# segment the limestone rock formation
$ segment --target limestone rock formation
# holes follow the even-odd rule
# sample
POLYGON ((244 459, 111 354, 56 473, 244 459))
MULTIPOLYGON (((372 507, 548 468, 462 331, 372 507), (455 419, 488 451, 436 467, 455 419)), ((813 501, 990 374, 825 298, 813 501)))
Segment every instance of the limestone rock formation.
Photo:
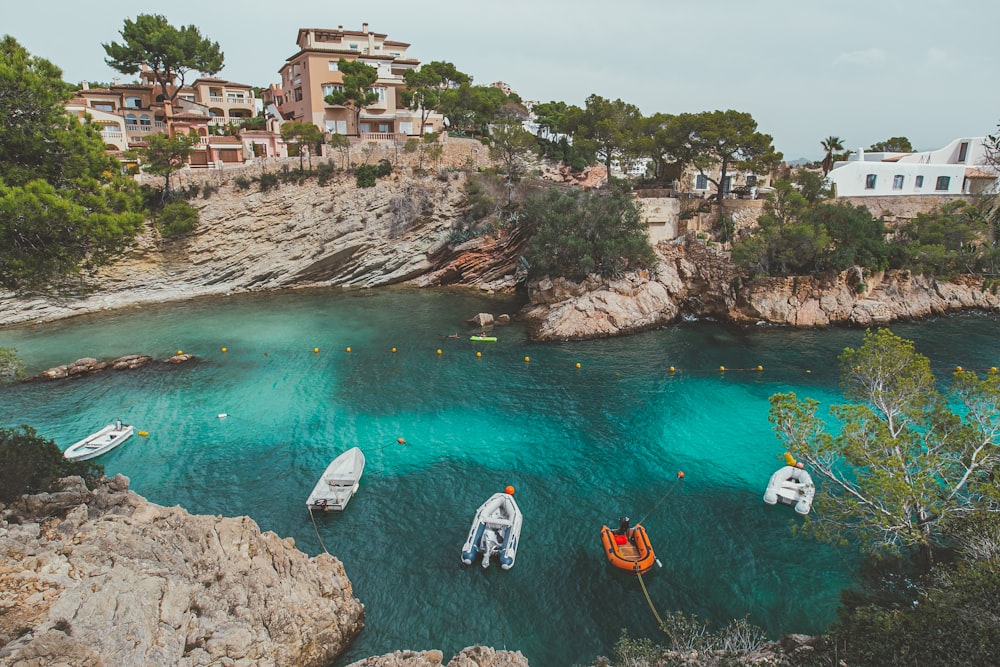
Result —
POLYGON ((865 274, 857 268, 832 275, 764 278, 750 281, 722 254, 693 239, 685 243, 659 244, 656 249, 661 260, 653 273, 636 272, 612 281, 593 277, 580 283, 545 278, 530 284, 530 303, 521 314, 532 323, 535 337, 542 340, 578 340, 627 334, 667 324, 683 316, 717 319, 747 324, 762 322, 806 328, 836 325, 883 326, 895 321, 921 318, 966 309, 1000 310, 1000 294, 980 276, 959 276, 948 283, 898 270, 865 274))
MULTIPOLYGON (((378 181, 374 188, 357 188, 351 175, 341 174, 323 187, 314 181, 263 192, 254 186, 244 192, 230 183, 210 198, 191 200, 200 211, 200 223, 192 234, 173 240, 160 239, 153 230, 143 235, 127 257, 83 280, 79 297, 18 297, 0 294, 0 325, 49 320, 82 313, 199 296, 309 286, 370 287, 400 283, 435 272, 454 257, 448 250, 448 235, 464 204, 464 176, 457 172, 451 178, 405 177, 397 173, 378 181)), ((473 285, 481 281, 503 283, 504 274, 514 274, 513 263, 490 252, 476 255, 476 247, 487 240, 473 239, 467 252, 478 260, 456 268, 432 284, 449 284, 464 273, 473 285), (503 268, 493 271, 493 263, 498 261, 503 268)))
POLYGON ((528 661, 520 652, 500 651, 487 647, 477 646, 465 648, 444 665, 442 652, 437 650, 423 651, 399 651, 381 656, 372 657, 352 663, 347 667, 443 667, 503 667, 528 667, 528 661))
POLYGON ((259 529, 251 519, 191 515, 182 509, 157 506, 128 491, 128 480, 120 475, 88 489, 80 478, 66 478, 61 492, 24 497, 0 513, 0 664, 37 665, 63 664, 82 665, 329 665, 363 627, 364 606, 355 598, 341 562, 327 553, 311 558, 296 549, 293 541, 259 529))
POLYGON ((121 370, 129 370, 139 368, 150 363, 153 359, 147 355, 130 354, 106 362, 91 358, 81 358, 72 363, 51 368, 29 379, 34 380, 52 380, 96 373, 106 369, 121 370))

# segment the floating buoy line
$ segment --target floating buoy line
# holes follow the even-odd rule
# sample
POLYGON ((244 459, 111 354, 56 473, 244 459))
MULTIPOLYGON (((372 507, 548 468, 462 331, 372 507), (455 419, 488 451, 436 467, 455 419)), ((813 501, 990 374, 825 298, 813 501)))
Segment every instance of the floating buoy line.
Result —
MULTIPOLYGON (((737 373, 761 373, 765 372, 765 367, 759 364, 743 367, 735 367, 722 364, 714 367, 698 368, 680 366, 675 363, 665 363, 662 367, 665 374, 669 376, 684 374, 689 376, 698 375, 737 373)), ((969 367, 962 365, 932 367, 932 371, 947 373, 965 371, 980 373, 1000 373, 1000 367, 995 365, 987 367, 969 367)), ((812 374, 814 370, 807 368, 800 368, 793 366, 783 366, 780 370, 786 373, 791 372, 802 372, 806 374, 812 374)), ((519 358, 526 364, 536 365, 536 360, 526 355, 519 358)), ((482 350, 476 350, 471 353, 477 360, 486 357, 482 350)), ((444 357, 444 350, 436 347, 432 352, 439 357, 444 357)), ((584 366, 579 362, 571 362, 571 367, 580 370, 584 366)), ((320 354, 320 346, 313 346, 310 351, 315 355, 320 354)), ((228 347, 223 346, 218 349, 224 355, 231 351, 228 347)), ((392 354, 397 354, 399 350, 396 346, 391 346, 388 351, 392 354)), ((355 352, 352 346, 344 346, 344 352, 349 353, 355 352)), ((183 351, 179 349, 175 354, 182 355, 183 351)), ((264 356, 269 356, 270 352, 263 352, 264 356)), ((621 373, 615 373, 615 377, 620 377, 621 373)))

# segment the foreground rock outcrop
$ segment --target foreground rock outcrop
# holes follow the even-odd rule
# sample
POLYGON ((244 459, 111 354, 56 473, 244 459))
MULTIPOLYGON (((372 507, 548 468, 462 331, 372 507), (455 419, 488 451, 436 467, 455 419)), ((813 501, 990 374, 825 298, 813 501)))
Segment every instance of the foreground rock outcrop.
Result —
POLYGON ((66 478, 62 492, 25 497, 1 511, 0 529, 0 664, 35 665, 271 665, 327 666, 363 629, 365 607, 355 598, 341 562, 327 553, 311 558, 296 549, 293 541, 259 529, 251 519, 191 515, 181 508, 155 506, 128 490, 128 479, 119 475, 88 489, 81 478, 66 478))

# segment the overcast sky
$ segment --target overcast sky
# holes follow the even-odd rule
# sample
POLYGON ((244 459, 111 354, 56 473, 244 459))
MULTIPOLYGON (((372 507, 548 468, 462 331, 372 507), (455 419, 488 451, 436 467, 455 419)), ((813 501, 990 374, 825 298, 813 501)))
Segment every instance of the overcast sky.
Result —
POLYGON ((152 3, 141 0, 103 0, 98 4, 67 0, 2 0, 0 34, 11 34, 34 55, 47 58, 63 70, 65 81, 109 81, 118 74, 105 65, 102 43, 119 41, 123 20, 144 13, 163 13, 174 26, 193 24, 223 49, 226 67, 216 76, 259 87, 278 81, 277 70, 294 51, 299 27, 360 29, 365 21, 371 30, 411 45, 408 54, 422 62, 449 61, 483 86, 502 79, 527 101, 561 101, 581 106, 590 94, 635 104, 644 115, 730 109, 750 113, 788 160, 821 158, 820 140, 835 134, 852 150, 895 136, 907 136, 918 151, 939 148, 958 137, 992 134, 1000 121, 1000 91, 995 31, 1000 22, 1000 3, 995 0, 791 0, 684 2, 673 0, 503 0, 492 2, 448 0, 357 2, 318 0, 271 2, 220 0, 176 0, 152 3))

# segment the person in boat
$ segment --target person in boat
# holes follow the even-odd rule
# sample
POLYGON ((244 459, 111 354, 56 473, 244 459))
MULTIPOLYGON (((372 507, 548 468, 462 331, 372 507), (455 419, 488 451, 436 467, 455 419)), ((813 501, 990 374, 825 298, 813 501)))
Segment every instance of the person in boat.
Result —
POLYGON ((122 430, 122 423, 120 419, 117 419, 115 423, 115 430, 119 430, 118 431, 122 430))

